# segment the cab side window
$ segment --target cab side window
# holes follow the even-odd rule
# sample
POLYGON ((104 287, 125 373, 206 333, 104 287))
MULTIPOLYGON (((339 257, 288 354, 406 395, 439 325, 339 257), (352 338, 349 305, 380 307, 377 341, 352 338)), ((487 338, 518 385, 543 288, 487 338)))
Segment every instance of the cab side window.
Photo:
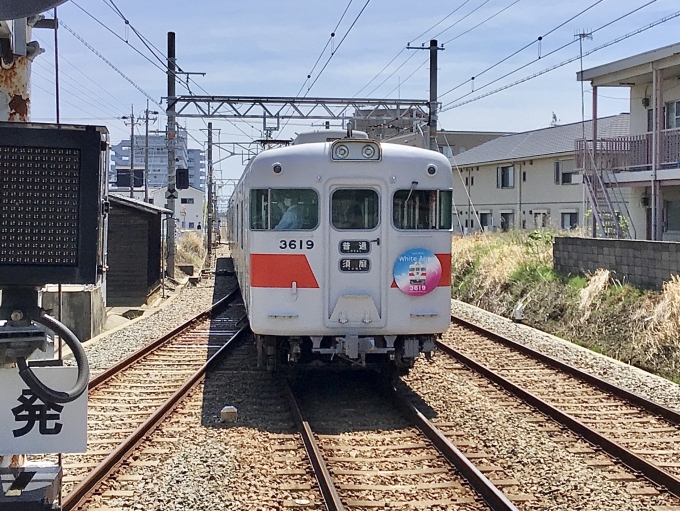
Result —
POLYGON ((250 230, 314 230, 318 224, 318 195, 316 191, 311 189, 252 189, 250 193, 250 230))
POLYGON ((396 191, 393 197, 393 222, 396 229, 415 230, 438 229, 447 230, 452 228, 452 192, 448 190, 423 190, 406 189, 396 191))
POLYGON ((342 230, 371 230, 377 227, 379 223, 379 197, 377 191, 370 189, 339 189, 332 194, 331 203, 331 221, 334 228, 342 230))

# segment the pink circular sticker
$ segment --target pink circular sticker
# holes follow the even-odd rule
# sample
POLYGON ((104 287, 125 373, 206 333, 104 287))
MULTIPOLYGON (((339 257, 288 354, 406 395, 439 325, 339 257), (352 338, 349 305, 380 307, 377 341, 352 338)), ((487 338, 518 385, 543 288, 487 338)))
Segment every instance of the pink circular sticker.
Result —
POLYGON ((407 251, 398 257, 394 267, 394 278, 397 285, 401 291, 411 296, 422 296, 430 292, 437 287, 442 275, 442 268, 439 260, 431 251, 420 248, 415 248, 407 251))

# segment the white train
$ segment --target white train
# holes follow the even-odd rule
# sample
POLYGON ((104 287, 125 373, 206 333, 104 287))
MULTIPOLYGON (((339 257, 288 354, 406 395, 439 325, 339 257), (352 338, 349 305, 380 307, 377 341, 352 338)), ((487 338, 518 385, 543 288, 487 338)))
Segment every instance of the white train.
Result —
POLYGON ((450 318, 451 241, 452 213, 452 175, 448 160, 437 152, 371 140, 356 131, 350 139, 329 130, 300 135, 291 146, 264 151, 250 161, 229 203, 228 234, 234 264, 252 328, 257 340, 260 360, 273 370, 282 364, 321 366, 327 364, 410 367, 421 353, 428 355, 434 350, 434 337, 448 329, 450 318))

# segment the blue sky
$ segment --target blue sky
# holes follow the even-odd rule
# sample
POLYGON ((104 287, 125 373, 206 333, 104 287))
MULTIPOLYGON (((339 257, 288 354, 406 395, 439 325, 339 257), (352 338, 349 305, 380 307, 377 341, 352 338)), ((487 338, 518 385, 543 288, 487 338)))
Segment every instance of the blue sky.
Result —
MULTIPOLYGON (((368 87, 360 90, 408 44, 419 45, 455 23, 452 27, 436 37, 441 43, 453 39, 439 55, 439 93, 460 85, 458 89, 439 98, 446 105, 472 91, 469 79, 550 31, 597 0, 550 1, 540 0, 431 0, 427 2, 370 0, 364 11, 311 90, 309 96, 339 97, 366 96, 410 56, 410 60, 370 96, 428 99, 429 77, 426 51, 405 51, 368 87), (457 8, 457 12, 428 32, 428 30, 457 8), (466 33, 470 29, 498 12, 495 17, 466 33)), ((167 31, 176 31, 178 64, 186 71, 205 72, 206 77, 194 76, 195 82, 213 95, 294 96, 300 89, 350 1, 273 0, 223 1, 194 0, 190 2, 113 0, 135 29, 164 52, 167 31)), ((441 113, 440 127, 452 130, 521 131, 548 126, 554 111, 561 123, 575 122, 581 119, 581 88, 576 79, 578 60, 547 74, 479 100, 441 113)), ((146 97, 64 28, 59 29, 62 122, 107 124, 114 142, 127 137, 129 129, 120 118, 133 106, 138 113, 146 107, 146 97)), ((75 32, 158 102, 166 93, 166 75, 78 8, 82 7, 153 60, 152 56, 106 0, 76 0, 59 6, 59 17, 75 32)), ((578 41, 548 57, 544 55, 571 41, 579 30, 592 31, 651 0, 603 0, 585 13, 542 39, 540 60, 486 88, 481 93, 500 87, 578 55, 578 41)), ((680 17, 584 57, 584 69, 680 41, 680 17)), ((42 29, 33 32, 47 52, 37 58, 33 69, 32 116, 33 121, 54 121, 53 32, 42 29)), ((677 0, 657 0, 633 14, 594 33, 593 40, 584 41, 585 52, 674 13, 680 6, 677 0)), ((538 58, 539 46, 535 44, 475 79, 475 89, 538 58)), ((261 122, 231 124, 214 120, 221 141, 243 141, 260 137, 261 122)), ((602 89, 599 101, 600 116, 628 111, 628 89, 602 89)), ((353 0, 334 38, 336 47, 367 1, 353 0)), ((242 158, 233 157, 216 166, 225 178, 239 177, 242 158)), ((197 120, 185 121, 194 138, 189 147, 197 147, 206 139, 204 122, 197 120)), ((310 127, 294 120, 279 137, 286 138, 310 127)), ((585 105, 586 117, 590 116, 590 93, 586 83, 585 105)), ((327 50, 311 80, 330 56, 327 50)), ((194 93, 203 94, 196 84, 190 84, 194 93)), ((165 127, 164 116, 156 126, 165 127)))

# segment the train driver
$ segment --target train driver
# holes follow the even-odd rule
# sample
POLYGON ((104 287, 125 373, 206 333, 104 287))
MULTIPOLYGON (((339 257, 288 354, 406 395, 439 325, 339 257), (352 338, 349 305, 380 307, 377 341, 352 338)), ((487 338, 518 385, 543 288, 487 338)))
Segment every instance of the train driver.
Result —
POLYGON ((277 203, 283 214, 280 220, 274 228, 276 230, 294 230, 302 228, 303 222, 302 211, 298 204, 293 202, 292 198, 289 196, 285 196, 282 201, 277 203))

